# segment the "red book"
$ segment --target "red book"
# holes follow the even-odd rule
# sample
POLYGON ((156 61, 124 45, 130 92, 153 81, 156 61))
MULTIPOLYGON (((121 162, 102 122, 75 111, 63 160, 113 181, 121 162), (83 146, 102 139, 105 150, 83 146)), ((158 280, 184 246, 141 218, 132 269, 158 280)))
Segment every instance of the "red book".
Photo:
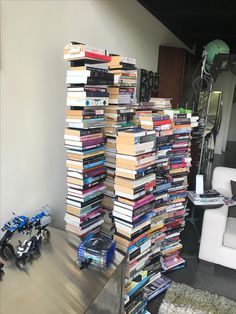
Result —
POLYGON ((168 213, 167 217, 170 218, 171 218, 184 215, 185 214, 185 210, 179 210, 177 211, 176 211, 168 213))
POLYGON ((102 174, 106 172, 106 168, 103 166, 97 166, 90 169, 86 169, 83 173, 84 178, 85 177, 96 176, 102 174))
POLYGON ((151 194, 149 195, 147 195, 139 200, 135 202, 134 209, 135 209, 155 200, 155 197, 151 194))
POLYGON ((91 52, 89 52, 85 51, 85 55, 84 56, 88 58, 100 60, 108 62, 112 61, 111 60, 111 56, 103 55, 91 52))
POLYGON ((187 167, 187 163, 183 163, 185 162, 179 164, 175 164, 171 165, 171 169, 174 169, 183 168, 187 167))
POLYGON ((82 145, 83 147, 90 146, 98 144, 104 143, 104 141, 105 141, 103 137, 100 138, 99 138, 88 140, 82 141, 82 145))
POLYGON ((89 218, 93 218, 93 216, 97 215, 98 217, 98 214, 102 213, 102 208, 97 208, 99 209, 96 209, 90 212, 85 215, 80 217, 80 219, 81 223, 82 223, 89 219, 89 218))
POLYGON ((150 182, 146 184, 145 184, 144 188, 146 189, 144 190, 147 190, 151 188, 156 186, 156 181, 152 181, 150 182))
POLYGON ((172 122, 172 120, 168 119, 170 120, 161 120, 155 121, 153 122, 154 126, 163 125, 167 124, 171 124, 172 122))

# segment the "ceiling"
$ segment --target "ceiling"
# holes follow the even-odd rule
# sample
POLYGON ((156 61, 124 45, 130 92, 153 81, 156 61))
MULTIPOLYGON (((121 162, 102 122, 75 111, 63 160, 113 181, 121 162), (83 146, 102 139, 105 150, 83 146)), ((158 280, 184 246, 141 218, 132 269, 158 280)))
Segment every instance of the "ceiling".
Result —
POLYGON ((197 54, 200 54, 204 45, 214 39, 220 39, 225 41, 230 47, 230 53, 236 53, 236 0, 223 0, 225 1, 211 0, 200 1, 188 0, 138 0, 144 7, 168 28, 191 49, 196 48, 197 54))

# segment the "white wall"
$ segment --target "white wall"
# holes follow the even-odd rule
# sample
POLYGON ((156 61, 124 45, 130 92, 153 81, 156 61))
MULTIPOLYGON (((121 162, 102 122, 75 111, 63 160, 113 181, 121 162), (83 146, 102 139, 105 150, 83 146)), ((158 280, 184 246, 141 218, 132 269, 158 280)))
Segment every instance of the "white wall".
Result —
POLYGON ((236 127, 235 129, 236 125, 236 104, 235 101, 232 105, 230 120, 229 129, 227 140, 228 141, 236 141, 236 127))
POLYGON ((135 0, 103 1, 98 0, 92 1, 33 1, 9 0, 0 2, 1 8, 1 223, 10 217, 12 210, 30 215, 32 211, 47 203, 54 209, 54 223, 58 226, 63 226, 63 221, 65 198, 65 157, 63 143, 64 119, 64 110, 66 95, 65 79, 67 64, 63 60, 63 48, 66 43, 72 40, 84 42, 92 46, 110 49, 111 52, 136 57, 138 66, 153 70, 157 70, 158 48, 159 44, 185 47, 167 28, 160 23, 135 0))
POLYGON ((236 76, 231 73, 233 72, 227 71, 222 73, 218 76, 217 80, 214 85, 213 89, 223 91, 223 111, 221 127, 216 139, 215 153, 218 154, 222 154, 226 149, 227 140, 230 120, 233 98, 234 90, 236 82, 236 76))

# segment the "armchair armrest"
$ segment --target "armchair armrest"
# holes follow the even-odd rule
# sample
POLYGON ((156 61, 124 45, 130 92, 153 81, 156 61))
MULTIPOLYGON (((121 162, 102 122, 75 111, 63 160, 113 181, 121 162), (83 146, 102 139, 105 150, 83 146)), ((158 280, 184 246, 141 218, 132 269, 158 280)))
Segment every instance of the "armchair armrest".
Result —
POLYGON ((213 263, 217 263, 220 253, 220 249, 222 245, 223 241, 223 237, 225 230, 227 221, 228 211, 228 206, 224 205, 222 207, 215 209, 209 209, 205 210, 203 223, 199 255, 199 258, 213 263))

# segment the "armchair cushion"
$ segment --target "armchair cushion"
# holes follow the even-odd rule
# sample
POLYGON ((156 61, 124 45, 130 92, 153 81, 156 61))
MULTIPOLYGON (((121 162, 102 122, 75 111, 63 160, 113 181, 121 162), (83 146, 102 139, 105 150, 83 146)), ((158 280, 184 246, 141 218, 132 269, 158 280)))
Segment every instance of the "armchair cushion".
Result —
POLYGON ((234 200, 236 200, 236 182, 232 180, 229 182, 231 182, 231 186, 232 198, 234 200))
POLYGON ((236 249, 236 218, 229 217, 227 220, 226 228, 224 233, 223 244, 223 245, 231 248, 236 249))
POLYGON ((228 217, 231 217, 236 218, 236 205, 232 205, 234 206, 229 206, 228 209, 228 217))
POLYGON ((226 197, 232 198, 231 184, 230 180, 236 181, 236 170, 235 168, 221 167, 216 167, 213 172, 212 183, 212 188, 214 189, 226 197))
POLYGON ((222 247, 223 243, 223 238, 226 227, 227 222, 228 210, 228 206, 224 205, 222 207, 215 209, 209 209, 205 210, 203 223, 201 240, 200 245, 199 258, 210 262, 217 263, 218 261, 220 248, 222 247))

